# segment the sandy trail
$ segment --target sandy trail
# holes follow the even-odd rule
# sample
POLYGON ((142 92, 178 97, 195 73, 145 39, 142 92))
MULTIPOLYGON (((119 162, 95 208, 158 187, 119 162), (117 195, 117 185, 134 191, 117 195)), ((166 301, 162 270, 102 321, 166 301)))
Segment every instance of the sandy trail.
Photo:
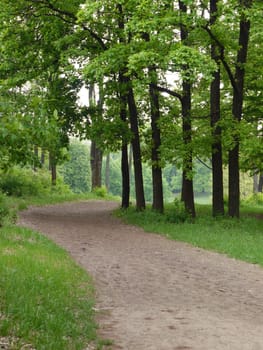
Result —
POLYGON ((31 208, 21 213, 20 224, 39 230, 68 251, 76 261, 93 276, 97 292, 97 308, 99 312, 100 333, 106 338, 114 339, 112 349, 143 350, 263 350, 263 268, 231 259, 222 255, 195 248, 183 243, 171 241, 157 235, 145 233, 140 229, 123 223, 110 215, 117 203, 97 201, 78 202, 39 208, 31 208))

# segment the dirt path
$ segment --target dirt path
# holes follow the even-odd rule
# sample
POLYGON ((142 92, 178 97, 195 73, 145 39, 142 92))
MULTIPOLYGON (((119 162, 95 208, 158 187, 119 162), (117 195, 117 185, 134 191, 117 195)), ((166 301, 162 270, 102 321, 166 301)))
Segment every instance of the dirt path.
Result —
POLYGON ((99 319, 103 336, 115 340, 112 349, 141 350, 263 350, 263 268, 230 259, 218 254, 194 248, 186 244, 171 241, 159 236, 143 232, 141 229, 123 224, 109 214, 117 203, 90 201, 29 209, 21 214, 20 223, 42 232, 69 251, 75 260, 91 273, 94 278, 97 291, 97 308, 101 311, 99 319))

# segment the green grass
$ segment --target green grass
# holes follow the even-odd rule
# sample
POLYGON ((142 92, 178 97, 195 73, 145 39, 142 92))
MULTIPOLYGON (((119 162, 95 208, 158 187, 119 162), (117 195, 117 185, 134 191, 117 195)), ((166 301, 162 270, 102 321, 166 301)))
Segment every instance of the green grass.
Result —
POLYGON ((15 348, 20 350, 23 343, 31 343, 37 350, 45 349, 64 350, 83 349, 88 342, 96 339, 96 326, 93 319, 93 289, 91 281, 87 274, 73 262, 66 252, 41 235, 28 229, 16 227, 5 227, 0 229, 0 310, 1 314, 0 331, 0 336, 15 336, 18 340, 15 348))
POLYGON ((210 214, 211 210, 210 206, 198 205, 198 216, 194 222, 187 220, 184 222, 180 222, 180 212, 179 215, 179 220, 174 208, 171 206, 167 206, 165 215, 159 214, 148 209, 142 212, 138 212, 133 208, 123 211, 120 210, 115 213, 121 217, 125 222, 137 225, 141 227, 146 231, 161 234, 171 239, 186 242, 198 247, 222 253, 234 258, 252 263, 263 265, 263 221, 250 215, 261 212, 263 212, 263 207, 259 208, 245 207, 242 208, 242 216, 239 220, 226 217, 212 218, 210 214))
POLYGON ((56 193, 48 195, 33 196, 15 197, 6 197, 6 201, 8 205, 13 211, 26 209, 30 205, 38 206, 42 206, 51 204, 55 204, 67 202, 86 200, 119 200, 119 198, 113 196, 107 195, 104 197, 102 197, 96 193, 91 192, 83 194, 67 193, 63 194, 59 193, 56 193))

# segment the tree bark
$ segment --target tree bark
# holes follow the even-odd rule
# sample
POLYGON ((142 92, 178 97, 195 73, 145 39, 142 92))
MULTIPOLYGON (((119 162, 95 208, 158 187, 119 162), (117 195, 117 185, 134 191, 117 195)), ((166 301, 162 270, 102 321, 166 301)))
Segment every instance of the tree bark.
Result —
POLYGON ((110 188, 110 154, 109 152, 106 156, 105 171, 105 185, 108 192, 109 192, 110 188))
POLYGON ((101 179, 102 161, 102 152, 98 147, 97 149, 96 142, 94 141, 91 142, 90 157, 91 170, 92 178, 92 190, 93 190, 98 187, 101 187, 102 183, 101 179))
MULTIPOLYGON (((222 148, 221 138, 222 132, 221 128, 218 124, 221 118, 220 107, 220 56, 219 49, 216 44, 217 43, 212 43, 211 48, 211 57, 217 64, 218 69, 213 75, 213 80, 210 87, 210 120, 212 131, 212 136, 213 140, 212 147, 212 212, 213 216, 224 215, 223 183, 223 171, 222 148)), ((217 6, 218 0, 210 0, 210 10, 211 14, 210 23, 212 25, 216 22, 217 14, 217 6)))
POLYGON ((34 155, 35 159, 33 165, 33 169, 36 173, 37 169, 37 167, 38 167, 36 163, 38 163, 37 161, 39 157, 39 150, 38 146, 35 145, 34 148, 34 155))
POLYGON ((124 208, 124 209, 129 207, 130 195, 130 178, 129 173, 128 154, 128 148, 127 144, 123 144, 122 149, 121 165, 122 175, 122 202, 121 207, 124 208))
MULTIPOLYGON (((93 190, 98 187, 102 187, 102 159, 103 155, 101 150, 97 147, 96 142, 95 140, 91 140, 90 156, 91 174, 91 189, 93 190)), ((97 105, 96 104, 96 99, 94 85, 90 83, 89 90, 89 106, 97 105)), ((103 104, 102 103, 102 100, 100 97, 99 105, 103 104)))
POLYGON ((45 150, 43 149, 41 149, 41 165, 44 166, 45 162, 45 150))
POLYGON ((258 193, 258 176, 259 175, 255 174, 253 176, 253 192, 254 194, 258 193))
POLYGON ((263 191, 263 173, 261 173, 259 177, 258 190, 258 192, 262 193, 263 191))
POLYGON ((49 153, 49 167, 51 174, 51 182, 52 186, 56 186, 57 178, 57 170, 55 158, 52 154, 53 153, 49 153))
POLYGON ((152 141, 152 148, 151 152, 152 162, 152 173, 153 195, 153 201, 152 208, 158 212, 163 213, 164 209, 163 191, 162 174, 162 169, 160 163, 160 152, 159 154, 161 143, 161 134, 159 126, 160 113, 159 100, 159 93, 155 87, 157 82, 156 75, 157 77, 156 70, 153 68, 148 69, 152 79, 152 82, 149 87, 150 100, 151 110, 151 119, 152 141))
MULTIPOLYGON (((128 145, 126 140, 122 136, 122 152, 121 161, 122 183, 122 202, 121 207, 125 209, 129 207, 130 199, 130 174, 128 154, 128 145)), ((125 73, 126 73, 125 68, 120 71, 119 76, 119 84, 120 88, 119 92, 120 96, 120 119, 126 124, 128 119, 127 115, 128 95, 127 97, 128 91, 128 79, 125 73)), ((116 4, 119 15, 118 20, 118 25, 120 32, 119 40, 121 44, 125 42, 124 30, 125 28, 125 23, 122 4, 116 4)))
POLYGON ((128 100, 129 112, 130 126, 132 134, 132 139, 131 144, 132 142, 133 155, 134 175, 135 183, 136 205, 137 210, 140 211, 145 209, 145 199, 143 181, 142 167, 141 156, 140 137, 139 135, 138 116, 137 106, 136 105, 132 86, 131 85, 131 81, 129 81, 128 92, 128 100))
MULTIPOLYGON (((184 203, 186 211, 194 218, 196 216, 195 209, 194 198, 193 181, 192 177, 193 163, 191 146, 192 140, 192 134, 191 111, 191 84, 188 80, 184 79, 182 84, 183 90, 183 94, 181 99, 182 109, 182 126, 183 138, 184 146, 186 151, 183 157, 183 169, 182 190, 182 194, 181 198, 184 203)), ((188 30, 182 22, 180 28, 181 41, 184 43, 188 38, 188 30)), ((182 14, 187 13, 187 7, 183 1, 179 0, 179 7, 182 14)), ((184 67, 187 68, 187 66, 184 67)))
MULTIPOLYGON (((121 207, 125 209, 129 207, 130 197, 130 172, 129 168, 128 149, 127 141, 123 138, 122 139, 122 152, 121 161, 122 183, 122 202, 121 207)), ((119 75, 120 93, 120 119, 125 123, 127 123, 127 87, 127 79, 122 71, 119 75)))
MULTIPOLYGON (((237 55, 237 61, 235 71, 235 77, 234 75, 235 84, 233 88, 233 95, 232 114, 235 121, 240 122, 242 117, 243 108, 244 90, 244 86, 245 70, 244 65, 247 60, 248 45, 249 39, 250 25, 250 21, 247 19, 245 14, 243 14, 239 24, 239 49, 237 55)), ((229 193, 228 212, 229 216, 238 218, 240 215, 240 187, 239 164, 239 147, 240 141, 238 135, 234 135, 234 148, 229 151, 229 159, 228 163, 229 167, 229 193)), ((251 0, 240 0, 240 6, 242 6, 244 10, 250 7, 252 2, 251 0)))

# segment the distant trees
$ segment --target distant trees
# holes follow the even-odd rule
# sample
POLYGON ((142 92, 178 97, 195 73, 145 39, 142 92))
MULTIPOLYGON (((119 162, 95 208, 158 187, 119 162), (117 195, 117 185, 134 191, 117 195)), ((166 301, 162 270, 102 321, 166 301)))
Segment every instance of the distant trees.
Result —
POLYGON ((89 165, 89 150, 87 146, 76 141, 71 141, 69 147, 69 156, 68 154, 69 159, 63 165, 59 167, 59 173, 63 176, 65 183, 69 185, 72 191, 76 193, 88 193, 91 189, 91 169, 89 165))

